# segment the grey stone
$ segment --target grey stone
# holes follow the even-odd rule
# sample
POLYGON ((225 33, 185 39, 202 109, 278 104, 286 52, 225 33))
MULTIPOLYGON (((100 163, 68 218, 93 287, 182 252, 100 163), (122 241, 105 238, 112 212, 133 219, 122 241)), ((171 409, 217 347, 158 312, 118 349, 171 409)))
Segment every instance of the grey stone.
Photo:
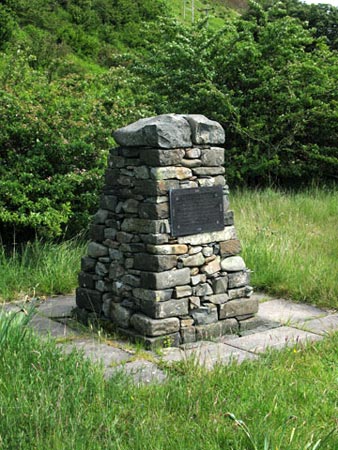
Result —
POLYGON ((110 281, 104 280, 97 280, 95 284, 95 290, 99 291, 103 293, 103 292, 107 292, 111 291, 112 287, 112 285, 110 281))
POLYGON ((140 150, 139 148, 132 148, 129 147, 125 148, 120 148, 119 151, 124 157, 129 158, 134 158, 139 156, 140 150))
POLYGON ((201 297, 202 297, 214 294, 213 293, 213 291, 211 287, 208 283, 204 283, 197 285, 194 289, 194 295, 201 297))
POLYGON ((213 292, 216 294, 220 294, 225 293, 227 292, 228 284, 228 280, 227 276, 223 276, 213 280, 212 287, 213 285, 213 292))
POLYGON ((110 316, 114 323, 118 326, 124 328, 128 328, 130 324, 131 313, 132 314, 131 310, 122 306, 118 303, 112 303, 111 305, 110 316))
POLYGON ((250 275, 249 271, 245 270, 246 271, 233 272, 228 274, 228 286, 230 289, 235 288, 242 287, 250 283, 250 275))
POLYGON ((224 241, 231 239, 237 239, 235 227, 231 226, 229 227, 225 227, 224 230, 212 232, 196 234, 194 235, 182 236, 178 238, 178 244, 184 244, 199 245, 208 244, 213 242, 224 241))
POLYGON ((196 328, 196 336, 198 341, 209 340, 214 340, 228 334, 238 333, 238 322, 234 319, 226 319, 228 320, 219 321, 215 323, 198 326, 196 328))
POLYGON ((88 255, 93 258, 96 258, 108 255, 108 248, 105 246, 95 242, 90 242, 88 246, 88 255))
POLYGON ((205 260, 204 256, 203 256, 202 252, 196 254, 182 259, 183 265, 186 267, 202 266, 204 264, 205 260))
POLYGON ((80 287, 91 289, 95 289, 95 275, 88 273, 84 272, 80 272, 78 276, 78 282, 80 287))
POLYGON ((188 300, 184 298, 178 299, 160 302, 156 302, 143 300, 138 301, 138 305, 139 309, 148 316, 154 319, 162 319, 167 318, 176 317, 188 314, 188 300))
POLYGON ((187 189, 196 188, 198 187, 198 183, 195 181, 190 181, 192 180, 186 181, 180 181, 179 186, 182 189, 187 189))
POLYGON ((254 317, 248 318, 243 320, 239 320, 239 327, 240 335, 243 336, 272 329, 281 326, 278 322, 260 318, 260 317, 256 316, 254 317))
POLYGON ((302 323, 302 328, 313 333, 324 335, 332 333, 338 331, 338 314, 331 314, 327 316, 320 318, 310 320, 302 323))
POLYGON ((169 202, 156 204, 152 203, 144 203, 144 202, 139 205, 138 212, 140 218, 147 219, 165 219, 169 217, 169 202))
POLYGON ((194 287, 195 286, 201 283, 205 283, 207 279, 206 275, 204 274, 198 274, 191 277, 191 283, 194 287))
POLYGON ((157 336, 174 333, 178 331, 180 326, 179 319, 175 317, 162 319, 152 319, 148 317, 143 314, 135 313, 131 318, 131 323, 135 330, 144 335, 151 336, 157 336))
POLYGON ((100 202, 100 207, 107 210, 111 211, 115 211, 115 209, 117 205, 117 197, 112 195, 107 195, 103 194, 101 197, 100 202))
POLYGON ((104 231, 104 238, 106 239, 113 240, 117 237, 116 236, 117 231, 113 228, 105 228, 104 231))
POLYGON ((308 320, 321 317, 325 315, 325 311, 310 305, 293 303, 293 302, 281 299, 276 299, 261 303, 259 310, 259 317, 271 320, 277 321, 283 324, 288 324, 303 323, 308 320))
POLYGON ((194 159, 199 158, 201 154, 201 150, 198 148, 194 147, 185 150, 185 157, 190 159, 194 159))
POLYGON ((241 252, 241 245, 239 240, 237 239, 232 239, 222 242, 220 242, 220 253, 222 257, 233 256, 231 255, 236 255, 241 252))
MULTIPOLYGON (((215 294, 207 297, 207 300, 216 305, 222 305, 228 301, 229 299, 227 293, 221 293, 219 294, 215 294)), ((220 317, 220 319, 224 318, 226 317, 220 317)))
POLYGON ((109 278, 112 280, 117 280, 121 278, 125 273, 125 268, 120 264, 117 261, 113 261, 110 266, 109 269, 109 278))
POLYGON ((99 224, 92 224, 90 228, 90 232, 89 235, 90 239, 94 241, 101 242, 104 240, 104 235, 105 225, 99 224))
POLYGON ((145 147, 173 148, 186 147, 191 147, 191 132, 189 124, 182 116, 171 114, 164 115, 137 120, 138 121, 123 128, 116 130, 113 134, 114 139, 121 145, 132 147, 140 146, 145 147))
POLYGON ((143 272, 141 275, 141 287, 158 290, 171 288, 176 286, 189 284, 190 280, 190 272, 189 268, 184 268, 182 269, 167 271, 159 273, 143 272))
POLYGON ((123 210, 127 213, 137 213, 138 211, 139 203, 140 202, 134 199, 127 199, 122 205, 123 210))
POLYGON ((202 167, 194 168, 193 170, 193 174, 199 176, 213 176, 220 175, 225 173, 225 171, 224 167, 220 166, 216 167, 202 167))
POLYGON ((40 316, 41 314, 50 318, 59 318, 70 317, 72 314, 72 310, 76 307, 75 298, 74 294, 69 296, 57 296, 48 298, 42 303, 38 307, 37 312, 40 316))
POLYGON ((229 226, 234 225, 234 215, 233 211, 228 211, 224 213, 224 224, 225 226, 229 226))
POLYGON ((188 315, 186 316, 181 316, 180 319, 180 324, 181 328, 191 327, 194 323, 194 320, 188 315))
POLYGON ((115 153, 111 153, 108 158, 108 164, 109 168, 122 168, 126 166, 127 164, 126 160, 124 157, 120 156, 117 155, 116 150, 117 149, 113 149, 111 150, 115 153))
POLYGON ((220 257, 218 256, 213 260, 206 264, 201 268, 201 272, 205 273, 207 276, 210 275, 214 274, 220 271, 221 269, 220 261, 220 257))
POLYGON ((118 231, 116 235, 116 241, 120 243, 129 243, 131 242, 133 238, 133 234, 132 233, 128 233, 123 231, 118 231))
POLYGON ((180 332, 181 336, 181 340, 182 344, 187 344, 191 343, 196 342, 196 328, 192 326, 190 327, 185 327, 181 328, 180 332))
POLYGON ((122 281, 123 283, 131 286, 136 288, 140 286, 140 277, 128 273, 122 277, 122 281))
POLYGON ((188 251, 188 247, 185 245, 174 244, 164 245, 153 245, 149 244, 148 246, 147 244, 147 251, 150 253, 160 255, 177 255, 186 254, 188 251))
POLYGON ((89 257, 86 256, 81 258, 81 270, 85 271, 86 272, 94 272, 97 261, 96 259, 89 257))
POLYGON ((203 343, 196 349, 186 351, 186 357, 191 357, 195 359, 196 364, 203 366, 209 370, 213 369, 217 365, 228 365, 234 363, 239 364, 246 360, 251 359, 257 359, 257 356, 250 353, 242 350, 236 349, 226 344, 218 343, 209 343, 207 344, 203 343))
POLYGON ((48 318, 36 315, 29 321, 28 326, 34 329, 34 332, 40 335, 45 336, 50 336, 56 338, 64 338, 78 335, 79 333, 77 330, 73 329, 65 324, 57 322, 48 318))
POLYGON ((122 231, 128 232, 149 233, 155 234, 164 233, 170 230, 169 222, 166 219, 162 220, 145 219, 133 218, 126 218, 123 222, 121 227, 122 231))
POLYGON ((166 150, 156 149, 142 149, 140 155, 141 161, 149 166, 175 166, 181 164, 184 156, 184 149, 171 149, 170 151, 166 150))
POLYGON ((177 255, 156 255, 144 253, 140 253, 135 255, 134 262, 134 268, 139 270, 159 272, 167 271, 171 269, 176 266, 177 260, 177 255))
POLYGON ((254 299, 242 298, 240 299, 236 299, 220 305, 219 314, 219 319, 224 319, 231 318, 248 314, 253 314, 257 313, 258 309, 258 301, 254 299))
POLYGON ((172 297, 173 289, 159 290, 154 290, 138 288, 134 288, 132 292, 133 292, 133 296, 138 299, 139 299, 152 302, 162 302, 170 300, 172 297))
POLYGON ((180 343, 180 336, 179 332, 175 332, 175 333, 157 336, 155 337, 145 336, 132 329, 128 329, 118 328, 118 332, 134 342, 143 343, 146 349, 156 350, 163 347, 178 347, 180 343))
POLYGON ((252 289, 250 286, 246 286, 241 288, 228 289, 228 292, 229 300, 231 300, 243 297, 250 297, 252 293, 252 289))
POLYGON ((159 167, 151 168, 150 171, 151 177, 155 180, 174 179, 183 180, 191 177, 192 176, 192 172, 189 168, 181 167, 176 167, 171 166, 167 167, 159 167))
POLYGON ((114 168, 115 169, 107 168, 105 172, 105 183, 106 187, 113 188, 117 186, 118 185, 118 181, 117 181, 120 174, 120 172, 119 170, 114 168))
POLYGON ((208 247, 204 247, 202 251, 203 255, 203 256, 208 257, 212 256, 213 254, 213 247, 207 246, 208 247))
POLYGON ((182 116, 189 122, 191 128, 192 142, 195 144, 220 144, 224 143, 225 139, 225 135, 223 129, 219 123, 206 118, 205 116, 197 114, 191 114, 182 116))
POLYGON ((109 252, 109 256, 111 261, 109 262, 120 262, 122 263, 124 259, 124 257, 123 253, 120 252, 122 251, 115 249, 111 249, 110 247, 109 252))
POLYGON ((196 325, 203 325, 217 322, 218 320, 217 308, 214 304, 206 303, 198 309, 195 309, 191 311, 191 316, 192 316, 194 320, 196 325))
POLYGON ((213 147, 205 149, 201 149, 201 161, 204 166, 213 166, 215 167, 224 165, 224 152, 225 152, 223 148, 213 147))
POLYGON ((189 250, 189 255, 193 255, 201 252, 202 250, 202 246, 191 246, 189 250))
POLYGON ((246 268, 245 263, 242 257, 238 256, 231 256, 226 258, 221 261, 221 266, 223 270, 229 272, 233 272, 240 271, 246 268))
POLYGON ((84 288, 78 288, 76 291, 76 303, 79 308, 82 308, 99 313, 101 312, 102 304, 102 293, 97 291, 84 288))
POLYGON ((109 213, 106 209, 99 209, 93 217, 93 223, 96 224, 105 224, 105 221, 108 219, 109 213))
POLYGON ((192 295, 192 289, 190 285, 187 285, 183 286, 176 286, 174 290, 174 298, 178 299, 183 297, 187 297, 192 295))
POLYGON ((97 275, 102 276, 104 276, 108 274, 109 270, 109 264, 101 263, 103 262, 98 262, 96 265, 95 271, 97 275))
POLYGON ((138 166, 140 167, 135 167, 134 170, 135 177, 138 179, 148 179, 149 177, 149 171, 147 167, 145 166, 138 166))
POLYGON ((140 234, 140 239, 141 237, 142 241, 148 244, 160 245, 165 244, 169 242, 169 235, 165 233, 160 233, 156 234, 152 233, 147 233, 149 234, 140 234))
POLYGON ((293 328, 284 326, 270 330, 241 337, 235 340, 231 341, 231 345, 237 348, 248 351, 257 353, 261 353, 265 351, 269 348, 274 349, 281 349, 288 346, 295 346, 301 344, 317 341, 322 338, 318 335, 293 328))
POLYGON ((139 194, 145 196, 152 196, 161 195, 159 196, 167 195, 170 189, 178 189, 180 186, 179 181, 175 179, 169 179, 165 180, 135 180, 134 194, 139 194))
POLYGON ((200 308, 201 304, 200 297, 196 296, 191 296, 189 299, 189 305, 190 309, 196 309, 200 308))
POLYGON ((190 169, 198 167, 200 167, 202 163, 200 159, 185 159, 183 158, 181 162, 183 166, 188 168, 190 169))

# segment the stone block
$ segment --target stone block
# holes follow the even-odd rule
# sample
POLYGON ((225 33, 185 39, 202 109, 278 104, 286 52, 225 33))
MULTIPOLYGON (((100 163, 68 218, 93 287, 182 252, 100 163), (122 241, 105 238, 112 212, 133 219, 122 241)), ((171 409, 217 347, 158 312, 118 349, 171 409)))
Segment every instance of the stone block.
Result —
POLYGON ((105 182, 106 186, 110 187, 114 187, 118 186, 118 181, 117 181, 120 174, 120 172, 118 169, 114 169, 108 168, 105 172, 105 182))
POLYGON ((167 180, 159 180, 155 181, 151 180, 135 180, 135 185, 133 193, 136 195, 139 194, 144 196, 148 196, 167 195, 170 189, 178 189, 180 186, 178 180, 172 179, 167 180))
POLYGON ((161 233, 165 233, 170 230, 169 222, 166 219, 162 220, 145 219, 133 218, 126 218, 122 223, 121 230, 127 232, 148 233, 157 234, 161 233))
POLYGON ((228 279, 226 275, 221 277, 220 277, 213 280, 212 287, 213 287, 213 291, 215 294, 219 294, 226 293, 228 288, 228 279))
POLYGON ((88 253, 89 257, 96 258, 97 258, 108 255, 109 252, 107 247, 98 243, 94 242, 90 242, 88 246, 88 253))
POLYGON ((78 282, 80 287, 91 289, 95 289, 95 285, 96 279, 94 274, 84 272, 80 272, 80 273, 78 276, 78 282))
POLYGON ((90 228, 89 236, 91 240, 99 242, 101 242, 105 239, 104 236, 105 225, 101 224, 92 224, 90 228))
POLYGON ((187 297, 192 295, 192 288, 190 285, 187 285, 183 286, 176 286, 174 290, 174 298, 178 299, 180 298, 187 297))
POLYGON ((243 297, 249 297, 252 295, 253 291, 253 290, 251 286, 245 286, 245 287, 230 289, 228 289, 228 293, 229 299, 230 300, 243 297))
POLYGON ((234 212, 231 210, 224 212, 224 225, 226 226, 230 226, 234 225, 234 212))
POLYGON ((196 325, 203 325, 217 322, 218 320, 217 308, 215 304, 206 303, 198 309, 196 309, 192 310, 190 314, 193 318, 195 322, 196 325))
POLYGON ((191 283, 194 287, 195 286, 201 283, 205 283, 207 279, 206 275, 204 274, 198 274, 191 277, 191 283))
POLYGON ((132 316, 130 321, 135 330, 143 335, 150 336, 157 336, 171 334, 179 331, 180 324, 179 319, 175 317, 162 319, 152 319, 141 313, 137 313, 132 316))
POLYGON ((190 159, 194 159, 199 158, 201 154, 201 150, 198 148, 194 147, 185 150, 185 157, 190 159))
POLYGON ((216 166, 218 167, 202 167, 194 168, 192 171, 194 175, 199 176, 214 176, 221 175, 225 173, 225 168, 221 166, 216 166))
POLYGON ((196 328, 193 326, 189 327, 182 327, 180 331, 181 339, 181 343, 183 344, 187 344, 196 342, 196 328))
POLYGON ((140 311, 144 313, 148 316, 154 319, 161 319, 174 317, 183 316, 188 314, 188 300, 184 298, 180 299, 170 300, 162 302, 156 302, 144 300, 138 300, 138 307, 140 311))
POLYGON ((201 268, 201 272, 205 273, 208 276, 216 273, 220 271, 221 269, 220 261, 220 257, 216 257, 215 259, 206 264, 201 268))
POLYGON ((141 234, 139 235, 143 242, 149 244, 160 245, 165 244, 169 242, 169 235, 165 233, 160 233, 156 234, 152 233, 147 233, 149 234, 141 234))
POLYGON ((220 243, 220 253, 222 257, 226 257, 236 255, 241 252, 241 244, 239 240, 237 239, 233 239, 221 242, 220 243))
POLYGON ((219 321, 216 323, 208 324, 204 325, 196 326, 196 338, 198 341, 203 340, 213 340, 221 337, 227 334, 238 334, 238 323, 236 319, 226 319, 228 320, 219 321))
POLYGON ((167 114, 158 116, 142 119, 125 127, 118 129, 112 134, 118 144, 129 147, 155 147, 171 149, 172 148, 191 147, 191 131, 189 123, 181 116, 176 114, 167 114))
POLYGON ((232 300, 219 306, 219 315, 220 319, 225 319, 250 314, 254 314, 258 312, 258 299, 243 298, 232 300))
POLYGON ((134 262, 134 268, 145 271, 149 271, 160 272, 167 271, 171 269, 176 266, 177 260, 177 255, 156 255, 144 253, 140 253, 135 255, 134 262))
POLYGON ((114 212, 117 205, 117 197, 112 195, 107 195, 103 194, 100 199, 100 206, 103 210, 104 209, 114 212))
POLYGON ((231 256, 222 260, 221 263, 222 270, 229 272, 233 272, 240 271, 246 268, 245 263, 242 257, 238 256, 231 256))
POLYGON ((97 313, 101 313, 102 305, 102 293, 98 291, 84 288, 78 288, 76 291, 76 303, 79 308, 83 308, 97 313))
POLYGON ((146 248, 148 252, 152 254, 163 255, 177 255, 186 254, 188 251, 188 247, 185 245, 174 244, 162 245, 154 245, 148 244, 146 248))
POLYGON ((95 268, 97 261, 95 258, 91 258, 91 257, 86 256, 81 258, 81 270, 85 272, 95 272, 95 268))
POLYGON ((109 211, 105 209, 100 209, 94 214, 93 219, 93 223, 96 224, 105 224, 109 216, 109 211))
POLYGON ((191 296, 189 299, 189 307, 192 311, 192 309, 196 309, 200 308, 201 304, 200 297, 196 296, 191 296))
POLYGON ((193 289, 193 291, 195 296, 202 297, 208 296, 213 294, 213 291, 211 287, 208 283, 202 283, 198 285, 193 289))
POLYGON ((95 268, 95 272, 98 276, 105 277, 109 272, 109 263, 105 263, 98 261, 95 268))
POLYGON ((136 288, 140 286, 140 277, 128 273, 122 277, 122 283, 123 283, 136 288))
POLYGON ((119 280, 125 273, 125 268, 120 264, 116 261, 113 261, 110 266, 109 269, 109 278, 112 280, 119 280))
POLYGON ((142 202, 139 206, 138 211, 139 217, 143 219, 165 219, 169 217, 169 204, 168 202, 156 204, 154 203, 146 203, 142 202))
POLYGON ((231 239, 236 239, 237 237, 235 228, 232 226, 228 227, 225 227, 224 230, 218 231, 213 232, 203 233, 192 235, 178 237, 178 243, 181 244, 199 245, 208 244, 213 242, 224 241, 231 239))
POLYGON ((189 268, 184 268, 182 269, 174 270, 157 273, 147 272, 143 272, 141 275, 141 287, 158 290, 171 288, 177 286, 189 284, 190 280, 190 272, 189 268))
POLYGON ((134 174, 137 179, 148 179, 149 177, 149 171, 148 167, 144 166, 134 167, 134 174))
POLYGON ((133 292, 133 296, 138 299, 139 299, 152 302, 162 302, 170 300, 172 297, 173 289, 159 290, 153 290, 140 288, 136 288, 131 292, 133 292))
POLYGON ((225 134, 223 129, 221 125, 217 122, 206 118, 205 116, 197 114, 191 114, 182 116, 189 122, 191 129, 191 139, 194 144, 223 144, 225 141, 225 134))
POLYGON ((153 149, 150 148, 146 149, 142 149, 140 155, 140 160, 148 166, 173 166, 180 165, 185 154, 184 149, 171 149, 170 151, 158 149, 153 149))
POLYGON ((201 161, 204 167, 205 166, 212 166, 216 167, 225 165, 224 164, 224 152, 225 152, 224 148, 212 147, 211 148, 201 149, 201 161))
POLYGON ((207 300, 212 303, 216 305, 221 305, 225 303, 229 300, 227 293, 223 293, 219 294, 215 294, 207 297, 207 300))
POLYGON ((111 303, 110 313, 110 317, 117 326, 124 328, 128 328, 130 325, 130 320, 132 313, 132 311, 118 303, 111 303))
POLYGON ((249 284, 250 280, 250 275, 249 271, 245 270, 246 271, 233 272, 228 274, 228 287, 231 289, 245 286, 249 284))
POLYGON ((131 329, 118 328, 118 332, 134 342, 139 342, 143 344, 146 349, 152 350, 156 350, 160 348, 167 347, 165 348, 172 347, 177 347, 180 345, 180 341, 181 337, 179 332, 174 333, 166 335, 151 337, 142 335, 131 329))
POLYGON ((175 179, 180 180, 184 180, 189 178, 192 177, 192 172, 189 168, 183 167, 179 167, 167 166, 165 167, 155 167, 150 169, 150 175, 152 179, 157 180, 175 179))
POLYGON ((122 207, 123 211, 127 213, 137 213, 138 211, 139 203, 141 203, 137 200, 132 198, 131 199, 127 199, 127 200, 123 202, 122 207))
POLYGON ((104 238, 107 239, 111 240, 115 240, 117 231, 113 228, 105 228, 104 231, 104 238))
POLYGON ((183 158, 181 162, 183 166, 188 168, 191 169, 196 167, 200 167, 202 164, 200 159, 187 159, 183 158))
POLYGON ((201 266, 204 264, 205 260, 204 256, 203 256, 202 252, 189 256, 182 259, 183 265, 184 267, 188 267, 201 266))

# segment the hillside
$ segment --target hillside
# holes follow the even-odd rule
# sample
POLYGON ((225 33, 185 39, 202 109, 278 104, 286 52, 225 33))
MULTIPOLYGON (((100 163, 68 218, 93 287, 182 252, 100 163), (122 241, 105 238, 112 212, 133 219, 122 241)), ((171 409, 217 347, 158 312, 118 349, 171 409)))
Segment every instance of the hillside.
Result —
POLYGON ((97 204, 107 153, 114 144, 111 131, 146 116, 169 112, 200 113, 221 122, 226 130, 226 164, 229 183, 253 186, 297 186, 317 182, 336 180, 338 169, 338 123, 337 119, 338 85, 338 9, 323 5, 305 5, 297 0, 284 0, 276 3, 266 0, 260 5, 254 2, 246 11, 241 10, 242 3, 217 0, 206 2, 195 0, 195 21, 191 24, 191 11, 187 10, 184 19, 181 0, 3 0, 0 4, 0 114, 2 121, 0 132, 0 233, 3 240, 12 239, 13 235, 24 237, 72 235, 87 226, 89 216, 97 204), (213 8, 207 21, 198 22, 209 5, 213 8))

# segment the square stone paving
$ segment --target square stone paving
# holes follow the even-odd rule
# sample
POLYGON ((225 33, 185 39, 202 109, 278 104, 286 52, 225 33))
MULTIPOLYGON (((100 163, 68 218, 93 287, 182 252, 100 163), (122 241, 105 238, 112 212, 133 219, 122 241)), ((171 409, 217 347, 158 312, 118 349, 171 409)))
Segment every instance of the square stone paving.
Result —
POLYGON ((281 327, 250 335, 241 337, 236 340, 229 341, 228 345, 230 345, 243 350, 256 353, 261 353, 271 348, 274 349, 281 349, 288 346, 298 345, 297 344, 317 341, 323 338, 318 335, 294 328, 283 326, 281 327))
POLYGON ((317 334, 324 335, 332 333, 338 331, 338 314, 333 314, 320 318, 307 321, 299 324, 302 329, 317 334))
POLYGON ((261 303, 260 304, 258 313, 256 317, 261 319, 280 322, 284 325, 288 325, 316 318, 322 317, 328 314, 328 312, 311 305, 301 304, 282 299, 274 299, 261 303))

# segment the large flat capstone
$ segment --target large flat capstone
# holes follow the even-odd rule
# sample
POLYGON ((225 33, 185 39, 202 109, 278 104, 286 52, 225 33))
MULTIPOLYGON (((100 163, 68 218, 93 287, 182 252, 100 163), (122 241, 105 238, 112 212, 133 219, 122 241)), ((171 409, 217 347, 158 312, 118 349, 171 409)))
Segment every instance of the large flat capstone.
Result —
POLYGON ((191 147, 194 144, 223 144, 225 140, 224 130, 219 123, 211 120, 202 115, 194 114, 190 115, 168 114, 141 119, 134 123, 115 131, 113 135, 116 141, 120 145, 130 147, 148 147, 170 149, 191 147))

